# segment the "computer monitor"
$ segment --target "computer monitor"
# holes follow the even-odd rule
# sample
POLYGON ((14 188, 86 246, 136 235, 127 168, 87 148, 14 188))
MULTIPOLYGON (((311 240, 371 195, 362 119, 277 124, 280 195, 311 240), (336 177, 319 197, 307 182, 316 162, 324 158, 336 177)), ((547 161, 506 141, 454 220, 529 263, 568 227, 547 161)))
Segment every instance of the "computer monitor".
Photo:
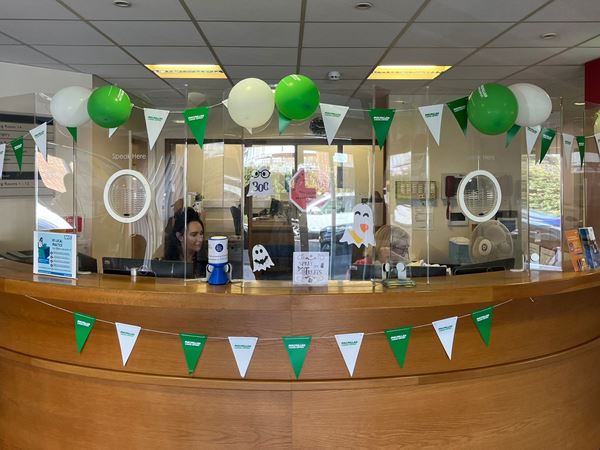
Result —
POLYGON ((103 274, 131 275, 131 269, 136 269, 137 276, 159 277, 168 278, 194 278, 194 264, 181 261, 149 260, 113 257, 102 257, 103 274))

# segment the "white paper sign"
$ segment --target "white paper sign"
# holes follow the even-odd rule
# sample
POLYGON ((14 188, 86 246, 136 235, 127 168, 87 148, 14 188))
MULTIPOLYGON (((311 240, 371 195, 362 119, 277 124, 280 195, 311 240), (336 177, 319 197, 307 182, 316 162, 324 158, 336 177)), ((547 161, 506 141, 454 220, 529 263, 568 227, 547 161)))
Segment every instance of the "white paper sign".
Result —
POLYGON ((329 252, 293 252, 293 284, 298 285, 307 285, 320 286, 327 285, 329 277, 329 252))
POLYGON ((144 114, 147 131, 149 142, 149 149, 152 150, 166 122, 166 120, 169 114, 169 110, 162 110, 156 109, 144 108, 144 114))
POLYGON ((325 129, 328 145, 330 145, 336 136, 337 132, 350 107, 337 105, 320 103, 320 108, 325 129))
POLYGON ((352 377, 355 366, 362 342, 364 333, 353 333, 349 334, 341 334, 335 335, 336 340, 341 353, 344 359, 344 361, 351 377, 352 377))
POLYGON ((267 251, 265 247, 260 244, 256 244, 252 249, 252 268, 253 272, 261 271, 266 270, 274 265, 274 264, 267 251))
POLYGON ((115 128, 109 128, 108 133, 109 140, 111 138, 113 134, 117 131, 118 127, 113 127, 115 128))
POLYGON ((418 108, 420 113, 428 128, 435 140, 438 146, 440 142, 440 138, 441 126, 444 104, 435 105, 423 106, 418 108))
POLYGON ((141 329, 142 328, 138 326, 120 323, 115 323, 122 356, 122 360, 123 366, 125 366, 138 338, 141 329))
POLYGON ((432 324, 438 336, 449 359, 451 359, 452 355, 453 342, 455 334, 456 329, 456 325, 458 316, 448 318, 432 322, 432 324))
POLYGON ((4 161, 5 158, 6 144, 0 144, 0 181, 2 178, 2 176, 4 161))
POLYGON ((228 337, 231 348, 239 371, 242 378, 244 378, 255 349, 258 338, 256 337, 228 337))
POLYGON ((530 127, 525 127, 526 129, 526 140, 527 150, 528 156, 532 151, 534 146, 538 138, 541 131, 541 127, 539 124, 538 126, 530 127))
POLYGON ((47 160, 47 124, 46 122, 42 124, 29 131, 31 135, 35 142, 35 144, 42 154, 43 158, 47 160))
POLYGON ((258 169, 253 172, 249 182, 249 188, 247 196, 269 196, 273 193, 271 172, 268 168, 265 167, 258 169))
POLYGON ((77 235, 70 233, 40 232, 34 231, 33 240, 34 238, 33 272, 37 274, 47 275, 65 278, 76 278, 76 271, 77 235))

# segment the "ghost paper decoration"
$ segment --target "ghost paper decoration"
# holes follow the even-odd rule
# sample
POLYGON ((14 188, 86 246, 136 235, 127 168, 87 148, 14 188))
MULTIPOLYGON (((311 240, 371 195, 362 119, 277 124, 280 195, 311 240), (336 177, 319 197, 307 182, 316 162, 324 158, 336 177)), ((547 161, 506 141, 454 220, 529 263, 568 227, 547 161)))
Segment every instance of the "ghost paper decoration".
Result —
POLYGON ((345 230, 340 242, 344 242, 350 245, 353 244, 360 248, 362 246, 368 247, 370 245, 375 245, 375 241, 373 231, 373 213, 370 207, 366 204, 360 204, 355 206, 352 210, 353 216, 353 224, 345 230))
POLYGON ((273 194, 271 172, 265 167, 258 169, 253 172, 249 182, 249 187, 247 196, 260 196, 264 195, 269 196, 273 194))
POLYGON ((274 265, 267 251, 263 245, 257 244, 252 248, 252 254, 253 272, 266 270, 274 265))

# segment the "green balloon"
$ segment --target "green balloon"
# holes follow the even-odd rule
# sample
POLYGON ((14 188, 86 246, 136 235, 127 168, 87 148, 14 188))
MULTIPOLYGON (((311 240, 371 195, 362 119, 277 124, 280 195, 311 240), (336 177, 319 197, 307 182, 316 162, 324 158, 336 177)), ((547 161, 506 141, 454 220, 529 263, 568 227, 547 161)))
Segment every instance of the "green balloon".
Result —
POLYGON ((467 112, 468 118, 472 125, 482 133, 490 135, 495 135, 504 133, 510 129, 516 120, 518 113, 518 104, 515 96, 509 88, 499 84, 493 83, 487 83, 480 86, 470 94, 467 106, 467 112))
POLYGON ((88 113, 93 122, 102 127, 107 128, 116 128, 128 121, 131 113, 132 105, 129 97, 125 91, 118 87, 110 85, 106 85, 94 90, 88 100, 87 107, 88 113))
POLYGON ((287 118, 297 120, 302 120, 311 116, 316 110, 319 105, 320 95, 318 88, 311 79, 305 76, 293 74, 285 77, 278 83, 275 92, 275 103, 280 113, 287 118))

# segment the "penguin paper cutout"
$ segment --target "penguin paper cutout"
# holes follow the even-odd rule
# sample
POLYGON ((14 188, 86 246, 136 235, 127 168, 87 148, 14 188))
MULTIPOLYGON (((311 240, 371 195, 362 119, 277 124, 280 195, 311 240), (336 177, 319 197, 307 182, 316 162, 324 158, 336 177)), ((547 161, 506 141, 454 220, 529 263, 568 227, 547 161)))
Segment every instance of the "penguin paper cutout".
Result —
POLYGON ((252 248, 252 254, 253 272, 266 270, 274 265, 267 251, 263 245, 257 244, 252 248))
POLYGON ((353 214, 353 224, 345 230, 340 242, 344 242, 350 245, 353 244, 360 248, 362 246, 368 247, 370 245, 375 245, 375 240, 373 230, 373 213, 370 207, 366 204, 359 204, 354 206, 352 210, 353 214))

